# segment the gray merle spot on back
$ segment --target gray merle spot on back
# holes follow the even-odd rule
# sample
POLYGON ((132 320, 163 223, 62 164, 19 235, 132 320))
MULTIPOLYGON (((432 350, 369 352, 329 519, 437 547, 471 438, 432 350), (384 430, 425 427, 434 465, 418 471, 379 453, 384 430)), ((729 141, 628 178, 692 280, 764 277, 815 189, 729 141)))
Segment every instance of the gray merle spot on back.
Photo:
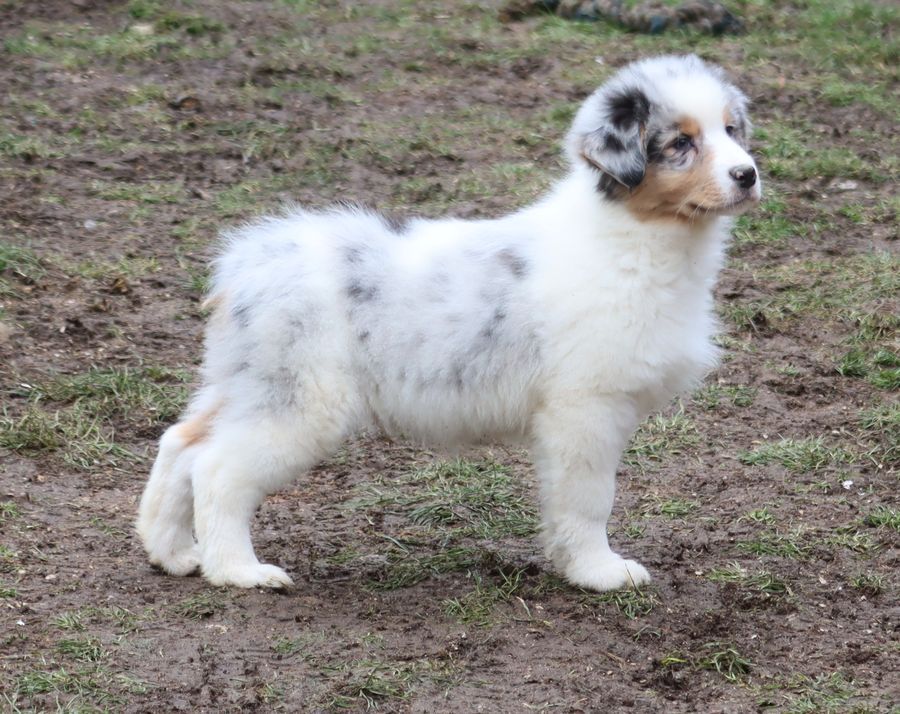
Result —
POLYGON ((358 246, 348 246, 343 249, 343 261, 349 265, 359 265, 363 259, 363 250, 358 246))
POLYGON ((504 248, 497 253, 497 257, 500 261, 509 271, 515 278, 520 279, 524 278, 528 271, 528 264, 525 258, 517 253, 512 248, 504 248))
POLYGON ((348 286, 346 291, 349 298, 355 303, 362 303, 369 302, 377 298, 379 294, 379 290, 377 286, 373 285, 365 285, 359 280, 353 280, 348 286))
POLYGON ((232 317, 239 327, 246 328, 249 326, 251 320, 252 306, 247 303, 238 303, 232 307, 231 312, 232 317))
POLYGON ((482 339, 490 340, 494 338, 498 329, 506 317, 505 311, 501 308, 497 308, 491 317, 486 323, 479 335, 482 339))

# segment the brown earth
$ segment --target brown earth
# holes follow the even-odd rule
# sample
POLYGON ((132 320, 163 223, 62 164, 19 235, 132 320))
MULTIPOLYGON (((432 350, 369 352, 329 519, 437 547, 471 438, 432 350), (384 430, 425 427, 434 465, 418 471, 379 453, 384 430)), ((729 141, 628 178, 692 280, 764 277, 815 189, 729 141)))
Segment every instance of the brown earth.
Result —
MULTIPOLYGON (((853 273, 807 267, 896 251, 895 215, 855 223, 839 210, 850 202, 873 212, 890 195, 889 184, 863 175, 838 188, 842 176, 771 180, 786 202, 785 220, 814 229, 783 241, 747 240, 736 243, 720 286, 728 357, 708 381, 719 404, 687 399, 666 414, 690 429, 669 434, 658 459, 637 449, 622 467, 611 540, 647 566, 656 580, 641 596, 598 597, 566 586, 550 574, 533 534, 452 537, 477 556, 456 568, 425 567, 395 588, 396 562, 442 554, 441 533, 413 523, 404 508, 357 501, 443 456, 375 438, 360 441, 262 506, 253 534, 260 558, 286 567, 297 585, 287 593, 213 589, 200 578, 172 578, 151 569, 132 531, 135 508, 159 434, 176 415, 144 404, 105 410, 97 428, 120 449, 78 460, 65 457, 72 444, 0 448, 0 496, 9 509, 2 528, 0 684, 9 711, 313 711, 337 709, 423 712, 624 711, 895 711, 900 697, 896 436, 860 428, 860 412, 896 400, 892 391, 835 370, 861 324, 828 308, 784 315, 767 310, 786 291, 854 280, 853 273), (814 439, 845 454, 801 468, 737 458, 779 438, 814 439), (785 589, 710 579, 736 562, 746 574, 766 572, 785 589), (798 549, 759 555, 742 546, 765 532, 798 549), (483 618, 462 615, 451 601, 473 604, 473 593, 496 592, 483 618), (736 660, 750 662, 730 680, 715 668, 736 660), (731 404, 727 388, 743 387, 751 404, 731 404), (872 513, 893 514, 893 525, 875 523, 872 513)), ((36 140, 5 151, 0 179, 1 242, 34 250, 41 262, 32 273, 7 267, 0 316, 0 386, 7 425, 37 406, 47 415, 73 408, 74 398, 49 396, 35 403, 35 386, 91 370, 169 370, 152 379, 161 393, 179 395, 200 354, 202 275, 217 229, 289 200, 320 207, 344 198, 405 215, 492 216, 528 201, 559 171, 557 145, 572 109, 613 67, 653 49, 646 38, 555 23, 552 32, 577 34, 555 54, 528 50, 546 18, 501 25, 494 7, 434 3, 314 4, 196 0, 162 20, 155 4, 83 1, 0 3, 3 132, 36 140), (132 31, 175 38, 141 51, 96 48, 96 36, 124 37, 132 31), (30 34, 35 50, 10 44, 30 34)), ((705 41, 705 53, 728 67, 753 99, 758 127, 816 107, 808 145, 820 149, 840 137, 862 156, 878 149, 852 134, 856 126, 888 134, 893 119, 869 106, 822 106, 805 87, 815 72, 798 59, 752 60, 738 38, 705 41)), ((512 469, 515 491, 534 501, 533 476, 525 454, 487 448, 468 457, 495 459, 512 469)), ((896 280, 896 261, 862 280, 896 280)), ((676 36, 664 49, 690 45, 690 37, 676 36)), ((896 301, 885 300, 876 309, 895 315, 896 301)))

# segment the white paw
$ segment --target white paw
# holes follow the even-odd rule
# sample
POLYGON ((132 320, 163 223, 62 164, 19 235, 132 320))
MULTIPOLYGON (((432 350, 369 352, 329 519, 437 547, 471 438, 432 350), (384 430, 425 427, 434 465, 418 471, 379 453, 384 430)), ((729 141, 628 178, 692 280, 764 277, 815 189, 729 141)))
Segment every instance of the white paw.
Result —
POLYGON ((276 589, 286 588, 293 585, 293 581, 284 570, 276 566, 258 563, 250 566, 228 568, 211 572, 204 571, 204 575, 211 584, 219 586, 232 586, 244 588, 251 588, 258 587, 276 589))
POLYGON ((565 568, 564 574, 567 580, 574 585, 584 588, 599 591, 605 591, 626 588, 638 588, 650 581, 650 575, 644 567, 634 560, 627 560, 613 553, 607 553, 602 556, 590 555, 573 558, 565 568))
POLYGON ((150 555, 150 562, 171 575, 180 576, 186 576, 196 571, 200 566, 200 555, 198 547, 196 546, 174 553, 170 553, 165 556, 161 556, 153 554, 150 555))

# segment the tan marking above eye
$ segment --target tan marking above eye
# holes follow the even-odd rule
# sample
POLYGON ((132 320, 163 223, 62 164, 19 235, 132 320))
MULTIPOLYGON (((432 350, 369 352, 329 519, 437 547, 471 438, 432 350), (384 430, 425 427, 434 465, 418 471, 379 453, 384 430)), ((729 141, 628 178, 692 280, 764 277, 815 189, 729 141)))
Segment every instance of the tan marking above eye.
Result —
POLYGON ((693 138, 700 136, 701 132, 701 128, 698 121, 690 117, 684 117, 678 121, 678 128, 681 133, 690 137, 693 138))

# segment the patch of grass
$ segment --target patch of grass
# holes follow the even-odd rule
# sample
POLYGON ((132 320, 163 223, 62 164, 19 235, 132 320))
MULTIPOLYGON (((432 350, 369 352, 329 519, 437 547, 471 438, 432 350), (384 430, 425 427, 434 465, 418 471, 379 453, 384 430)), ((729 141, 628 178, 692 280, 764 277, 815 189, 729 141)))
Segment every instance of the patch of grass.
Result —
POLYGON ((775 121, 757 129, 754 135, 760 142, 759 150, 762 160, 764 173, 776 178, 794 182, 808 180, 813 178, 828 179, 838 178, 863 180, 878 183, 886 182, 896 170, 896 158, 889 155, 880 155, 870 160, 863 160, 855 148, 834 145, 821 147, 822 138, 807 123, 797 122, 790 126, 775 121))
POLYGON ((0 156, 11 158, 28 160, 53 158, 61 156, 61 151, 42 138, 28 135, 5 132, 0 132, 0 156))
POLYGON ((67 612, 59 615, 53 618, 52 623, 57 627, 64 630, 79 631, 83 631, 85 627, 83 620, 83 614, 79 612, 67 612))
POLYGON ((2 501, 0 504, 0 522, 11 520, 17 518, 21 515, 21 509, 14 501, 2 501))
POLYGON ((424 554, 413 552, 408 548, 392 549, 388 555, 387 569, 370 582, 370 587, 377 590, 391 590, 408 587, 428 578, 451 572, 464 572, 496 565, 496 558, 480 548, 464 546, 447 547, 435 553, 424 554))
POLYGON ((499 573, 501 582, 486 583, 477 575, 474 590, 460 598, 449 599, 444 601, 444 609, 446 613, 463 623, 480 627, 485 627, 493 623, 497 605, 507 602, 520 589, 523 574, 522 570, 515 570, 508 573, 501 569, 499 573))
POLYGON ((763 443, 748 451, 739 452, 738 458, 742 463, 750 465, 767 465, 773 463, 778 463, 794 473, 812 473, 828 467, 849 462, 853 457, 851 453, 842 447, 828 445, 822 437, 810 437, 802 439, 782 439, 776 442, 763 443))
POLYGON ((222 57, 229 51, 229 43, 221 42, 217 32, 222 27, 217 21, 197 15, 185 15, 173 11, 165 14, 154 24, 137 22, 117 32, 103 33, 88 24, 56 23, 27 23, 22 31, 5 39, 4 47, 8 53, 42 58, 69 70, 80 70, 99 62, 112 62, 118 65, 146 60, 152 57, 169 57, 181 59, 222 57))
POLYGON ((659 464, 668 457, 680 455, 688 451, 699 443, 699 435, 693 422, 680 407, 676 412, 670 415, 655 414, 643 423, 632 439, 623 456, 624 463, 647 469, 652 464, 659 464))
POLYGON ((98 516, 94 516, 89 519, 89 524, 106 535, 118 539, 123 539, 129 537, 129 532, 108 523, 98 516))
POLYGON ((62 265, 68 273, 90 280, 102 282, 114 290, 128 290, 127 282, 120 287, 116 284, 116 280, 127 279, 137 279, 149 276, 159 272, 161 268, 159 261, 155 256, 132 256, 122 258, 114 262, 102 260, 85 260, 75 263, 69 263, 62 265))
POLYGON ((900 509, 884 506, 879 506, 863 517, 862 522, 864 525, 877 528, 884 528, 900 532, 900 509))
POLYGON ((32 407, 19 416, 14 417, 5 412, 0 417, 0 447, 22 452, 54 451, 62 446, 62 440, 58 432, 58 421, 42 410, 32 407))
POLYGON ((56 646, 57 651, 64 655, 81 662, 98 662, 104 659, 108 656, 108 652, 104 649, 99 639, 92 637, 86 637, 84 638, 78 638, 64 639, 59 641, 56 646))
POLYGON ((7 412, 0 415, 0 446, 23 453, 60 453, 65 463, 80 469, 90 468, 100 463, 133 462, 138 456, 114 441, 112 429, 104 424, 101 418, 78 406, 63 411, 49 412, 34 405, 30 405, 19 417, 10 416, 7 412))
POLYGON ((773 525, 776 519, 773 514, 769 511, 768 507, 764 507, 750 511, 740 518, 739 520, 747 520, 755 523, 769 525, 773 525))
POLYGON ((717 672, 730 682, 735 683, 745 679, 752 669, 753 663, 739 652, 735 646, 726 643, 715 642, 704 645, 704 649, 708 650, 707 654, 697 660, 698 668, 717 672))
POLYGON ((877 388, 892 391, 900 390, 900 356, 890 350, 884 349, 870 350, 862 348, 853 348, 845 354, 835 368, 841 376, 863 378, 877 388))
POLYGON ((865 104, 879 111, 889 112, 896 109, 896 101, 890 98, 891 90, 871 78, 865 82, 851 81, 844 77, 836 76, 831 76, 824 79, 821 86, 820 95, 824 101, 833 106, 842 107, 854 105, 865 104))
POLYGON ((429 529, 452 530, 456 536, 470 536, 487 539, 496 539, 512 536, 532 536, 537 530, 537 514, 517 479, 514 479, 508 467, 493 461, 474 462, 458 460, 436 464, 406 476, 382 481, 366 486, 366 494, 352 503, 353 507, 378 508, 405 518, 412 524, 429 529))
POLYGON ((228 601, 222 593, 217 591, 208 591, 191 596, 179 602, 172 606, 172 611, 179 616, 194 620, 206 619, 225 609, 228 601))
MULTIPOLYGON (((755 271, 753 277, 756 284, 770 287, 770 293, 764 297, 731 302, 723 307, 724 315, 738 326, 756 328, 761 322, 777 328, 792 320, 814 317, 829 321, 843 322, 848 329, 858 330, 858 336, 870 342, 873 338, 884 339, 894 332, 892 325, 898 324, 898 318, 885 308, 900 291, 900 259, 890 253, 878 251, 824 260, 797 261, 755 271), (875 335, 869 333, 872 327, 878 331, 875 335)), ((865 345, 873 353, 879 345, 865 345)))
POLYGON ((34 252, 27 248, 3 242, 0 242, 0 298, 19 296, 20 290, 16 284, 31 285, 39 281, 46 273, 41 261, 34 252))
POLYGON ((0 544, 0 572, 9 572, 18 567, 18 553, 7 546, 0 544))
POLYGON ((613 605, 626 619, 635 619, 648 615, 659 602, 657 595, 653 589, 647 587, 639 589, 627 589, 598 593, 583 591, 579 602, 593 607, 613 605))
POLYGON ((699 508, 700 502, 695 500, 673 499, 662 500, 658 499, 644 511, 644 515, 657 514, 672 519, 682 519, 695 514, 699 508))
POLYGON ((789 695, 784 695, 784 711, 788 714, 837 714, 848 710, 845 706, 856 693, 852 683, 845 679, 840 672, 819 675, 813 678, 803 674, 797 674, 791 677, 784 687, 792 691, 789 695))
POLYGON ((720 583, 732 583, 744 588, 770 596, 790 595, 791 590, 785 581, 766 570, 761 570, 753 573, 744 568, 740 564, 735 562, 727 566, 710 570, 707 574, 707 578, 713 582, 720 583))
POLYGON ((719 409, 724 402, 736 407, 747 407, 752 405, 757 393, 756 388, 740 385, 716 385, 704 386, 693 395, 693 401, 705 409, 712 410, 719 409))
POLYGON ((108 200, 154 204, 167 203, 172 204, 181 203, 185 200, 184 185, 180 182, 155 182, 133 183, 94 181, 91 186, 94 195, 101 199, 108 200))
POLYGON ((449 683, 452 677, 452 667, 448 664, 425 659, 406 661, 394 661, 368 658, 323 667, 332 683, 332 691, 327 706, 331 708, 346 709, 361 706, 368 710, 379 706, 406 700, 418 685, 428 682, 449 683))
POLYGON ((765 531, 750 539, 738 542, 736 547, 741 551, 758 556, 772 556, 795 559, 803 559, 809 556, 809 547, 804 536, 802 528, 798 527, 788 533, 779 532, 775 530, 765 531))
POLYGON ((143 416, 148 424, 165 423, 177 418, 187 401, 187 388, 183 385, 191 379, 188 371, 158 366, 145 366, 134 368, 90 368, 87 372, 49 377, 20 385, 18 394, 28 397, 33 404, 48 402, 68 405, 100 419, 143 416))
POLYGON ((880 547, 877 541, 868 533, 861 531, 854 525, 848 525, 837 528, 829 535, 825 538, 825 542, 829 545, 847 548, 855 552, 863 554, 868 554, 874 552, 880 547))
POLYGON ((876 597, 885 591, 888 586, 887 580, 884 575, 877 573, 861 573, 850 578, 850 586, 864 595, 871 597, 876 597))
POLYGON ((758 209, 737 219, 733 233, 735 244, 739 247, 764 244, 773 245, 783 245, 790 239, 807 234, 808 227, 785 216, 787 205, 783 199, 777 197, 768 199, 762 203, 758 209))
POLYGON ((272 645, 272 650, 276 653, 283 656, 289 656, 300 655, 304 659, 314 657, 326 638, 322 632, 315 633, 305 633, 297 637, 291 638, 279 637, 272 645))
POLYGON ((458 460, 436 464, 402 476, 364 485, 358 490, 363 494, 348 502, 348 507, 355 509, 373 509, 403 519, 407 524, 400 539, 388 534, 382 534, 390 543, 385 571, 376 576, 371 586, 377 589, 394 589, 414 584, 426 578, 450 572, 462 572, 499 565, 496 556, 484 548, 470 543, 471 539, 495 541, 510 537, 533 536, 537 528, 537 511, 527 498, 521 483, 513 478, 508 468, 493 461, 474 462, 458 460))

